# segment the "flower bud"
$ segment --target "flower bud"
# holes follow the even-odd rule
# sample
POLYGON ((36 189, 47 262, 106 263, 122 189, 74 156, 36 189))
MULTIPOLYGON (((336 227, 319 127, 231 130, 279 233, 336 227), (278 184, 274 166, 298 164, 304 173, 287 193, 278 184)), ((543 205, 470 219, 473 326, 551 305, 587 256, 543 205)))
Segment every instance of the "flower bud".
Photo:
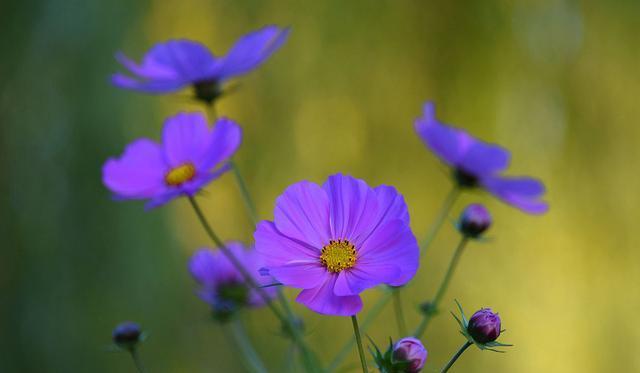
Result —
POLYGON ((458 228, 463 235, 470 238, 477 238, 489 228, 492 222, 491 216, 488 210, 481 204, 469 204, 464 210, 459 220, 458 228))
POLYGON ((393 361, 404 361, 410 363, 401 372, 410 373, 416 373, 421 371, 427 359, 427 351, 419 339, 408 337, 400 340, 393 346, 393 361))
POLYGON ((484 344, 495 341, 499 337, 501 330, 501 321, 499 316, 497 313, 493 313, 490 308, 486 308, 480 310, 473 314, 468 323, 467 331, 472 338, 477 342, 481 344, 484 344))
POLYGON ((118 324, 112 333, 112 338, 114 343, 120 347, 129 349, 134 347, 141 339, 141 335, 142 333, 140 327, 137 323, 128 321, 118 324))

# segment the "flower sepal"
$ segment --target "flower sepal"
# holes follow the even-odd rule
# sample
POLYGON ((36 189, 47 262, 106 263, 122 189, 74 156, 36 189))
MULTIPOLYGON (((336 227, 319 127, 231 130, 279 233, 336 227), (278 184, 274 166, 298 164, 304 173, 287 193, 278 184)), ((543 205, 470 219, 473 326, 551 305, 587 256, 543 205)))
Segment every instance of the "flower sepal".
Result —
MULTIPOLYGON (((487 350, 495 352, 502 353, 507 351, 498 350, 495 348, 506 347, 510 347, 514 345, 510 344, 507 344, 495 341, 496 340, 484 342, 479 341, 471 335, 469 327, 469 321, 466 317, 464 313, 463 309, 459 302, 455 300, 460 313, 460 318, 455 313, 451 312, 451 313, 458 323, 460 327, 460 332, 469 342, 473 344, 477 347, 482 350, 487 350)), ((500 330, 500 332, 504 332, 506 330, 500 330)))

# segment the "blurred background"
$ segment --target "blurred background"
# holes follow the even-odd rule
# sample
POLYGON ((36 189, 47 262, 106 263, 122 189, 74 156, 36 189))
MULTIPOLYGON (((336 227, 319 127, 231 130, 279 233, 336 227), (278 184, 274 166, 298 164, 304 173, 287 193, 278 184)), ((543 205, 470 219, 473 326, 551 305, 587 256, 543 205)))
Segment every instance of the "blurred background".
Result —
MULTIPOLYGON (((565 372, 640 371, 640 328, 638 324, 640 257, 638 237, 640 118, 640 3, 636 0, 594 1, 288 1, 123 0, 11 1, 0 3, 0 172, 0 236, 0 372, 134 372, 127 354, 110 352, 110 331, 121 320, 137 320, 151 335, 140 351, 150 372, 244 372, 237 350, 221 328, 210 321, 207 306, 198 299, 185 267, 190 253, 209 243, 184 199, 146 213, 141 202, 114 203, 101 183, 101 166, 108 157, 120 154, 127 143, 142 136, 158 139, 163 118, 180 110, 202 110, 187 94, 156 97, 119 90, 107 83, 110 74, 120 69, 112 56, 119 49, 138 60, 154 42, 183 37, 199 40, 221 55, 240 35, 270 23, 293 27, 289 40, 261 69, 238 81, 240 89, 220 102, 217 111, 243 124, 245 140, 236 158, 263 217, 271 219, 274 200, 288 185, 302 179, 323 182, 330 173, 348 172, 372 184, 393 184, 406 196, 416 236, 423 237, 451 184, 441 163, 421 145, 412 128, 425 100, 435 100, 440 120, 463 127, 485 140, 500 143, 514 152, 511 173, 538 176, 546 182, 551 211, 542 217, 528 216, 481 193, 464 195, 454 209, 453 219, 467 202, 485 202, 496 218, 489 242, 469 245, 445 301, 445 310, 457 297, 469 312, 487 305, 500 312, 506 332, 501 340, 517 345, 502 355, 470 349, 454 367, 459 372, 565 372)), ((201 199, 209 218, 223 238, 251 241, 252 230, 231 174, 212 184, 201 199)), ((451 224, 446 224, 404 297, 407 320, 413 326, 420 320, 416 306, 431 296, 440 280, 458 237, 451 224)), ((268 309, 242 316, 270 371, 283 371, 288 345, 268 309)), ((348 318, 322 317, 295 306, 306 321, 308 339, 326 363, 352 334, 348 318)), ((426 372, 437 372, 463 341, 447 311, 434 320, 423 340, 430 353, 426 372)), ((390 306, 368 334, 383 346, 388 337, 398 338, 390 306)), ((344 367, 346 372, 359 370, 355 349, 344 367)), ((364 293, 365 305, 373 304, 381 292, 373 290, 364 293)))

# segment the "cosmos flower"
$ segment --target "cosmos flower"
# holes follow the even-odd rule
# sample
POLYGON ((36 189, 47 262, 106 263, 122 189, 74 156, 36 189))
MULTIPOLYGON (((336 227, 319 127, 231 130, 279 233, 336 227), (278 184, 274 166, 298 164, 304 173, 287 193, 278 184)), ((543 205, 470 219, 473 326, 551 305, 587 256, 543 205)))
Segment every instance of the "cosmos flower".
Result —
MULTIPOLYGON (((259 307, 264 305, 265 301, 256 290, 250 289, 245 282, 243 276, 221 251, 214 251, 205 247, 196 251, 192 256, 189 263, 189 270, 192 276, 200 285, 197 293, 200 298, 211 306, 215 317, 221 320, 225 320, 243 307, 259 307)), ((260 276, 258 271, 264 264, 253 248, 248 249, 238 242, 230 242, 225 245, 250 274, 254 274, 254 279, 258 285, 268 285, 274 283, 273 279, 266 276, 260 276)), ((264 292, 272 299, 275 295, 275 287, 266 287, 264 292)))
POLYGON ((501 174, 508 166, 510 158, 509 151, 497 145, 486 143, 473 137, 464 131, 441 123, 435 118, 435 105, 429 101, 424 105, 423 116, 415 121, 415 129, 422 140, 443 162, 452 167, 457 184, 463 188, 470 188, 481 187, 506 203, 531 214, 541 214, 549 210, 546 202, 539 200, 545 192, 545 187, 539 180, 528 177, 519 177, 505 176, 501 174))
POLYGON ((117 87, 149 93, 160 94, 174 92, 189 86, 193 86, 197 98, 210 103, 222 94, 221 85, 231 78, 245 74, 256 68, 268 58, 284 43, 290 30, 280 28, 276 26, 266 26, 239 39, 225 56, 216 57, 203 45, 197 42, 184 39, 172 40, 157 44, 145 55, 140 64, 138 64, 121 53, 116 54, 116 58, 129 72, 133 76, 117 73, 112 76, 112 83, 117 87))
POLYGON ((473 314, 468 323, 467 330, 476 342, 483 344, 495 341, 499 336, 501 332, 501 321, 499 315, 495 313, 489 308, 483 308, 473 314))
POLYGON ((408 282, 417 272, 419 251, 416 240, 409 226, 409 215, 403 198, 393 187, 387 186, 370 187, 362 180, 340 174, 329 177, 323 187, 305 180, 292 185, 276 200, 274 221, 264 221, 259 224, 255 233, 256 249, 264 259, 269 274, 284 285, 302 289, 296 300, 316 312, 331 315, 350 316, 359 312, 362 307, 360 292, 380 284, 400 286, 408 282))
POLYGON ((405 361, 410 363, 401 371, 405 373, 417 373, 421 371, 425 364, 428 354, 426 349, 420 340, 412 337, 408 337, 400 340, 393 346, 393 359, 396 361, 405 361))
POLYGON ((204 116, 199 113, 180 113, 165 120, 161 145, 149 139, 140 139, 128 145, 120 158, 111 158, 103 165, 103 183, 114 195, 116 199, 124 200, 139 199, 148 200, 147 208, 157 207, 181 195, 192 196, 213 180, 217 178, 229 169, 228 161, 238 148, 241 141, 241 129, 235 122, 226 118, 219 119, 211 130, 204 116))

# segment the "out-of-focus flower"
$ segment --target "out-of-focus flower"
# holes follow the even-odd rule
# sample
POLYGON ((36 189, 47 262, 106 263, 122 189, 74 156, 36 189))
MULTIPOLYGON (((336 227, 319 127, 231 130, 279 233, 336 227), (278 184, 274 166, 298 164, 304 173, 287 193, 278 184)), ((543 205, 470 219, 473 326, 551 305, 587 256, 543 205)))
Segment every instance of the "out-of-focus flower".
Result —
POLYGON ((419 339, 408 337, 400 340, 394 345, 393 356, 394 361, 399 362, 405 361, 409 363, 406 368, 401 372, 410 373, 417 373, 421 371, 427 359, 427 351, 419 339))
POLYGON ((428 101, 423 107, 423 116, 417 119, 415 123, 415 129, 422 140, 443 162, 452 167, 455 180, 458 185, 463 188, 469 188, 482 187, 501 200, 528 213, 535 214, 542 214, 548 210, 548 204, 540 200, 545 192, 545 187, 539 180, 528 177, 514 177, 500 175, 508 166, 510 158, 509 151, 497 145, 483 142, 473 137, 464 131, 442 123, 437 120, 435 114, 435 105, 428 101))
POLYGON ((322 314, 348 316, 358 313, 363 308, 359 293, 382 283, 393 286, 400 286, 408 282, 417 272, 419 251, 416 240, 409 226, 409 217, 403 197, 391 186, 370 187, 362 180, 339 174, 329 177, 323 187, 305 180, 292 185, 277 199, 273 222, 265 220, 259 224, 255 233, 256 249, 264 259, 270 275, 285 285, 302 289, 296 300, 312 310, 322 314))
POLYGON ((119 158, 111 158, 103 166, 103 182, 116 198, 122 200, 141 199, 148 200, 147 208, 157 207, 181 195, 193 196, 207 184, 221 175, 229 169, 228 161, 238 148, 241 141, 241 129, 235 122, 226 118, 218 119, 213 129, 210 129, 204 116, 198 113, 180 113, 165 120, 161 145, 149 139, 140 139, 128 145, 123 155, 119 158))
MULTIPOLYGON (((192 276, 200 285, 197 293, 200 298, 211 306, 215 317, 220 320, 226 320, 243 307, 253 308, 263 306, 266 302, 255 289, 250 289, 244 280, 243 276, 238 270, 221 251, 214 251, 210 249, 204 248, 196 251, 192 256, 189 263, 189 270, 192 276)), ((259 270, 264 264, 253 248, 247 249, 239 242, 230 242, 225 245, 230 251, 253 277, 257 285, 268 285, 274 282, 271 278, 259 275, 259 270)), ((275 287, 268 287, 263 289, 269 297, 275 296, 275 287)))
POLYGON ((467 320, 461 305, 456 301, 460 314, 460 318, 453 313, 452 314, 460 326, 460 332, 463 334, 470 344, 475 344, 479 349, 497 352, 504 352, 494 349, 498 347, 509 347, 513 345, 506 344, 495 341, 501 335, 501 320, 497 313, 493 313, 490 308, 483 308, 473 314, 471 318, 467 320))
POLYGON ((135 347, 142 339, 142 332, 140 326, 134 322, 128 321, 119 324, 114 329, 112 333, 112 339, 115 344, 120 347, 124 349, 131 349, 135 347))
POLYGON ((501 321, 499 316, 497 313, 493 313, 490 308, 483 308, 473 314, 468 323, 467 330, 474 340, 482 344, 495 341, 499 337, 501 330, 501 321))
POLYGON ((290 30, 280 28, 276 26, 266 26, 239 39, 229 51, 226 56, 216 57, 203 45, 197 42, 184 39, 169 41, 157 44, 144 56, 142 63, 138 64, 121 53, 116 54, 117 59, 133 76, 117 73, 112 76, 112 83, 118 87, 142 92, 158 94, 173 92, 189 86, 194 88, 196 97, 208 103, 212 102, 222 94, 222 84, 231 78, 245 74, 256 68, 268 58, 284 43, 290 30))
POLYGON ((470 238, 478 238, 491 226, 492 220, 490 213, 483 204, 470 204, 465 208, 460 217, 458 224, 458 228, 463 235, 470 238))

